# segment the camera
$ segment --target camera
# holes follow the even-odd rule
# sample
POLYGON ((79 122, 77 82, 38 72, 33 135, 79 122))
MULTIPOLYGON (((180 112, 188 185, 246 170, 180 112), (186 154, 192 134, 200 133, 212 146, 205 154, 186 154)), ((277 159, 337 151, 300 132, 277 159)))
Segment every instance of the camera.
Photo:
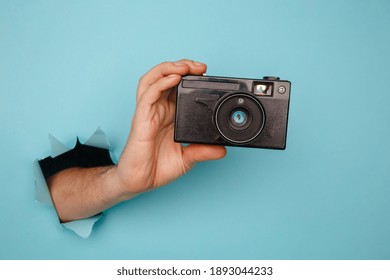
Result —
POLYGON ((261 79, 238 78, 211 76, 184 76, 176 89, 176 105, 174 139, 177 142, 249 147, 260 148, 279 149, 283 150, 286 146, 286 141, 289 105, 291 83, 286 80, 281 80, 277 77, 268 76, 261 79))

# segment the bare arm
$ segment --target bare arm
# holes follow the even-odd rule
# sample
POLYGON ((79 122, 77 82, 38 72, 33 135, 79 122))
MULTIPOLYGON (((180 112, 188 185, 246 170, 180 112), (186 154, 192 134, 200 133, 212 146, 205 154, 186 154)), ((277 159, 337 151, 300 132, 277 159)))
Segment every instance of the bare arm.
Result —
POLYGON ((182 60, 177 62, 168 62, 162 63, 153 68, 140 79, 137 91, 137 107, 133 118, 131 130, 127 143, 117 166, 92 168, 72 168, 61 171, 49 178, 48 183, 52 198, 58 214, 62 222, 89 217, 98 213, 118 203, 131 198, 138 194, 164 185, 183 175, 193 167, 195 163, 201 161, 219 159, 225 156, 226 149, 220 146, 202 145, 192 144, 185 147, 173 141, 173 126, 175 106, 175 96, 169 91, 179 83, 182 76, 189 74, 202 75, 206 70, 206 65, 188 60, 182 60))
POLYGON ((62 222, 66 222, 77 219, 80 219, 92 216, 116 204, 131 198, 136 194, 124 193, 119 186, 116 166, 109 167, 81 168, 72 168, 66 169, 52 176, 47 180, 56 210, 62 222))

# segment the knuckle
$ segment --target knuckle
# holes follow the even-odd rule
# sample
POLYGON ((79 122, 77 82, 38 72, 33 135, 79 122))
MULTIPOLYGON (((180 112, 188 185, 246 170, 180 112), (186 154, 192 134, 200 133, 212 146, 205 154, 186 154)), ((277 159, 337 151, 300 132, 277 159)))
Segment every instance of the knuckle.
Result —
POLYGON ((193 61, 186 58, 183 58, 178 61, 179 62, 191 62, 193 61))
POLYGON ((164 61, 160 63, 156 66, 159 68, 162 68, 169 65, 172 65, 173 63, 169 61, 164 61))
POLYGON ((139 84, 143 84, 146 80, 147 78, 147 74, 142 75, 139 79, 139 84))

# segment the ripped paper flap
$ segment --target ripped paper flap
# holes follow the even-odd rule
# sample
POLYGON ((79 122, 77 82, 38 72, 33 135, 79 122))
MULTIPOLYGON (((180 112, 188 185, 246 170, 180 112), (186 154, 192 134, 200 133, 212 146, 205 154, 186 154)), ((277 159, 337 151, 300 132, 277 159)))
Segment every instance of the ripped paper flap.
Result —
MULTIPOLYGON (((53 207, 54 211, 55 210, 48 186, 45 179, 39 164, 36 160, 33 167, 34 171, 35 183, 35 199, 40 202, 48 205, 53 207)), ((83 238, 88 238, 92 231, 94 224, 103 217, 103 212, 92 217, 84 219, 77 220, 65 223, 61 223, 58 218, 58 222, 64 227, 74 232, 78 235, 83 238)), ((107 138, 103 130, 102 131, 99 127, 94 133, 84 144, 90 146, 110 150, 110 146, 107 138)), ((49 135, 49 139, 51 146, 51 152, 53 158, 64 153, 72 149, 62 143, 52 135, 49 135)))

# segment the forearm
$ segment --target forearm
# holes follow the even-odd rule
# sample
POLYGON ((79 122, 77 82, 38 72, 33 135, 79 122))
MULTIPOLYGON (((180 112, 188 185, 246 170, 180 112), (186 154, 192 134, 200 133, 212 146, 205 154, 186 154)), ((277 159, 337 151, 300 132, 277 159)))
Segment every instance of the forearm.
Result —
POLYGON ((118 203, 131 198, 135 195, 124 192, 120 185, 116 172, 117 166, 104 166, 106 167, 84 168, 72 168, 66 169, 52 176, 47 180, 53 202, 61 222, 67 222, 73 220, 90 217, 101 212, 106 209, 118 203))

